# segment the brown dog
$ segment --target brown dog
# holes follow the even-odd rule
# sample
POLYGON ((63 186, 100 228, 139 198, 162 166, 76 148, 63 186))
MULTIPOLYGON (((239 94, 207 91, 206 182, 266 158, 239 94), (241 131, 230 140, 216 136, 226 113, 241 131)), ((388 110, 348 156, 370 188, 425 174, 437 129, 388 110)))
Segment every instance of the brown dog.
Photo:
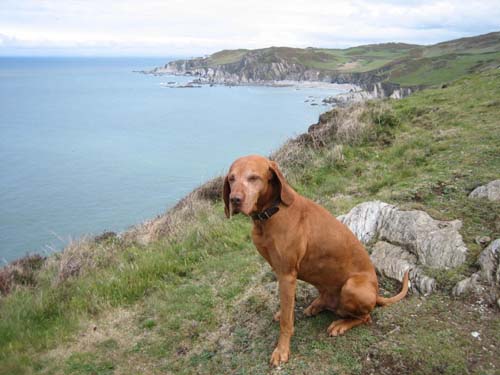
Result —
POLYGON ((238 159, 232 164, 224 182, 223 194, 226 216, 241 213, 252 217, 254 223, 252 234, 253 241, 260 254, 266 259, 276 273, 279 285, 280 309, 274 319, 280 321, 280 334, 278 343, 271 357, 271 364, 275 366, 288 361, 290 352, 289 347, 294 328, 294 310, 296 279, 303 280, 315 286, 319 290, 319 295, 304 312, 306 316, 313 316, 326 309, 333 311, 342 318, 333 322, 327 329, 329 336, 337 336, 358 325, 371 322, 370 313, 376 305, 385 305, 399 301, 406 295, 408 288, 408 271, 404 276, 402 292, 391 298, 378 297, 378 282, 374 268, 367 252, 352 232, 321 206, 295 192, 286 181, 276 163, 260 156, 246 156, 238 159))

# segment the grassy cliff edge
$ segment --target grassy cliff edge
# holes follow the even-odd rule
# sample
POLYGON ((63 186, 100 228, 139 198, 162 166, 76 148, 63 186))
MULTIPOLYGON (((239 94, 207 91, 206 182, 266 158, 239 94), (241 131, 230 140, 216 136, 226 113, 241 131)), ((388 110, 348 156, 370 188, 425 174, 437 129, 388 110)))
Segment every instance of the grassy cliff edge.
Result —
MULTIPOLYGON (((319 124, 324 130, 319 138, 306 134, 288 142, 273 154, 297 191, 321 203, 338 216, 362 201, 378 199, 409 209, 418 208, 441 220, 463 220, 461 233, 470 252, 466 266, 435 275, 441 291, 429 297, 413 295, 396 305, 375 310, 373 325, 357 328, 343 337, 329 338, 325 332, 334 315, 327 312, 308 320, 301 311, 314 296, 314 290, 302 282, 297 290, 296 332, 292 342, 291 362, 277 370, 270 370, 267 362, 280 328, 271 320, 278 303, 272 272, 254 249, 250 237, 250 222, 242 216, 226 221, 219 198, 220 183, 217 179, 192 193, 167 214, 133 229, 121 236, 108 235, 79 241, 46 261, 19 265, 9 294, 0 298, 0 374, 99 374, 284 373, 390 374, 394 373, 495 374, 500 367, 497 351, 500 340, 500 316, 495 310, 476 301, 450 298, 449 291, 454 284, 477 269, 477 257, 482 247, 474 240, 479 236, 500 237, 500 204, 486 200, 472 201, 466 197, 473 188, 500 177, 500 69, 492 69, 463 77, 442 89, 428 89, 398 101, 371 101, 344 109, 335 109, 321 116, 319 124), (478 332, 480 340, 472 336, 471 332, 478 332)), ((387 279, 381 279, 383 290, 392 293, 399 287, 387 279)))

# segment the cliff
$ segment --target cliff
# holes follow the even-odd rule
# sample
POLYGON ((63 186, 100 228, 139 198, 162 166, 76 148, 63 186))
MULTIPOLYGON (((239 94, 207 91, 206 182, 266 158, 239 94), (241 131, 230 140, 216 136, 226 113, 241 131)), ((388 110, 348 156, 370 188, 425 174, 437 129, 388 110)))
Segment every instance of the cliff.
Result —
POLYGON ((193 76, 201 82, 232 85, 249 84, 267 84, 278 81, 314 81, 355 84, 375 97, 404 97, 415 91, 425 87, 441 85, 469 73, 500 66, 500 33, 496 32, 475 37, 458 39, 429 46, 423 46, 399 43, 389 43, 354 47, 346 49, 295 48, 275 47, 253 50, 223 50, 207 57, 173 61, 147 72, 154 74, 176 74, 193 76))
POLYGON ((187 60, 177 60, 166 64, 162 67, 155 68, 148 73, 157 74, 189 75, 204 83, 232 85, 261 84, 265 85, 279 81, 316 81, 328 83, 354 84, 369 92, 374 96, 380 98, 392 96, 405 97, 415 89, 411 87, 401 88, 399 84, 384 82, 388 75, 388 69, 384 67, 368 72, 352 72, 321 69, 307 66, 300 62, 282 55, 280 47, 262 50, 248 51, 239 59, 233 62, 218 64, 216 59, 212 56, 187 60))

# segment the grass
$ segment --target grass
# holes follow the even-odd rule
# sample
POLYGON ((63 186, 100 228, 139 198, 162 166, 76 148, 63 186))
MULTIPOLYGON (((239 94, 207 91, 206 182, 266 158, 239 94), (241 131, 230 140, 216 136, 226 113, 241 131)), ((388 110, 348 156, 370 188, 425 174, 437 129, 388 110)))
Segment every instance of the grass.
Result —
MULTIPOLYGON (((345 161, 339 164, 330 163, 327 157, 328 147, 315 151, 308 164, 293 168, 292 177, 298 190, 325 203, 335 212, 343 212, 354 204, 370 199, 380 199, 410 208, 425 207, 435 218, 448 220, 459 218, 465 222, 463 233, 469 247, 476 249, 475 236, 485 233, 493 238, 499 235, 495 222, 500 208, 496 203, 471 201, 466 195, 477 186, 497 178, 500 165, 499 128, 498 111, 493 104, 500 93, 498 70, 492 70, 487 73, 469 76, 445 89, 428 90, 415 94, 406 100, 390 102, 390 107, 381 119, 368 107, 365 113, 374 118, 375 128, 366 140, 356 145, 344 145, 343 150, 345 161), (342 194, 344 198, 333 200, 324 198, 342 194)), ((379 108, 380 103, 374 103, 370 105, 379 108)))
MULTIPOLYGON (((378 101, 325 114, 316 138, 310 135, 288 143, 275 154, 290 180, 299 192, 319 202, 338 215, 365 200, 380 199, 402 207, 423 209, 436 219, 463 220, 462 236, 471 252, 465 267, 436 275, 441 291, 430 297, 411 296, 396 305, 375 310, 373 325, 356 328, 343 337, 328 338, 326 328, 336 316, 327 312, 313 318, 305 318, 302 311, 315 296, 315 290, 304 283, 299 283, 296 307, 296 326, 291 361, 279 370, 269 370, 268 361, 280 330, 272 317, 278 306, 276 283, 270 269, 255 251, 250 238, 250 224, 244 216, 225 220, 221 202, 208 202, 202 194, 189 196, 167 220, 163 218, 141 228, 135 238, 109 236, 99 241, 83 241, 56 257, 30 268, 29 283, 16 284, 0 301, 0 374, 214 374, 297 374, 302 373, 337 374, 431 374, 495 374, 500 367, 496 351, 500 338, 500 317, 493 309, 449 297, 448 291, 455 282, 475 270, 480 247, 475 242, 475 236, 500 237, 500 205, 494 202, 469 200, 466 195, 475 187, 497 178, 500 165, 499 118, 500 70, 489 71, 460 78, 445 89, 426 90, 399 101, 378 101), (80 259, 74 273, 61 265, 74 264, 74 259, 80 259), (480 332, 480 340, 473 337, 470 332, 480 332), (147 237, 141 230, 155 232, 147 237)), ((382 278, 383 292, 395 293, 398 284, 382 278)), ((209 195, 217 195, 211 184, 209 195)))
POLYGON ((494 52, 492 53, 468 54, 463 54, 459 55, 451 54, 430 59, 421 59, 404 64, 401 67, 397 66, 391 73, 389 80, 392 82, 401 84, 403 86, 413 86, 422 85, 429 86, 436 85, 450 81, 474 71, 476 67, 493 63, 500 64, 500 52, 494 52))
POLYGON ((243 57, 248 50, 242 49, 237 50, 225 50, 215 53, 210 56, 210 65, 217 65, 228 64, 236 62, 243 57))

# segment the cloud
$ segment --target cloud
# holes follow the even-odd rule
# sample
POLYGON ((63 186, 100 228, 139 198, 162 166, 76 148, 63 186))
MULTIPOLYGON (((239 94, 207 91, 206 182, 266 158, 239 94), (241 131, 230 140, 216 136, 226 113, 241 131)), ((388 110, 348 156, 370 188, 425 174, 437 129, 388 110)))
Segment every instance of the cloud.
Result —
POLYGON ((227 48, 259 48, 272 45, 337 47, 393 41, 427 44, 465 36, 475 35, 500 29, 500 3, 489 0, 478 2, 430 0, 418 1, 404 1, 388 0, 375 2, 366 0, 345 1, 329 0, 283 0, 246 2, 237 0, 192 0, 188 2, 179 0, 112 0, 104 2, 95 0, 82 1, 74 0, 2 0, 0 7, 0 54, 87 54, 118 55, 122 54, 169 55, 191 55, 208 53, 227 48))

